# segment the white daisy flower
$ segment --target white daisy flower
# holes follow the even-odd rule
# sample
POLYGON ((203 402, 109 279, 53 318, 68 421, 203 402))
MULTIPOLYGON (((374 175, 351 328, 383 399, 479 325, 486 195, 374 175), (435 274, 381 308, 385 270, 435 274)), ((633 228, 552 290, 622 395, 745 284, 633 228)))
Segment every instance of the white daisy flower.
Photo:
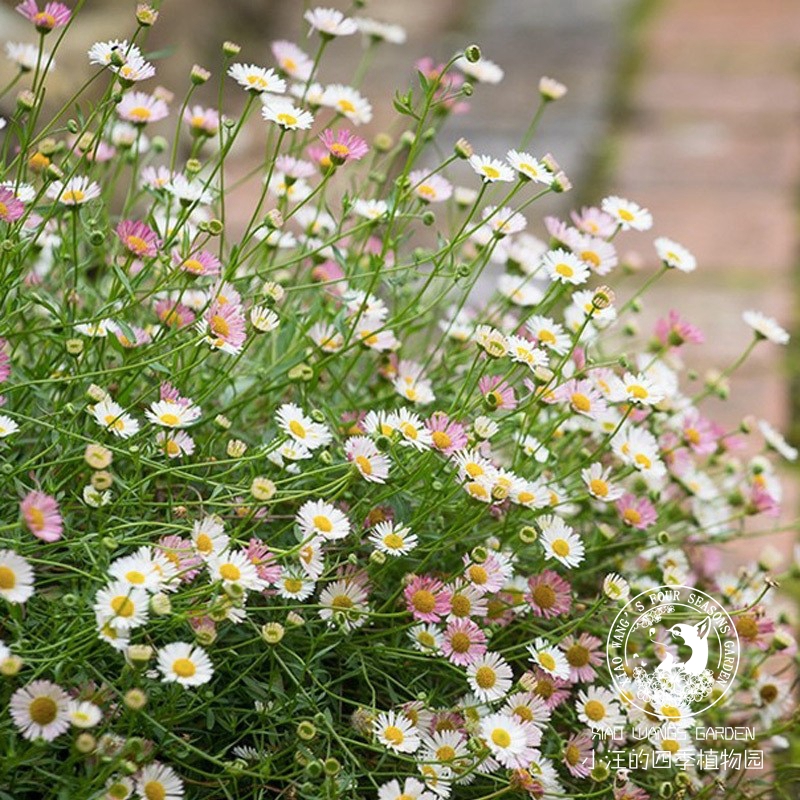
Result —
POLYGON ((168 428, 182 428, 193 424, 201 415, 201 409, 192 403, 180 403, 169 400, 162 400, 151 403, 150 407, 145 410, 145 415, 152 423, 168 428))
POLYGON ((469 158, 469 163, 472 168, 482 179, 485 183, 502 182, 512 182, 514 179, 514 170, 502 161, 483 155, 474 155, 469 158))
POLYGON ((323 540, 320 536, 315 536, 302 543, 297 555, 298 560, 302 569, 311 579, 316 580, 322 575, 325 566, 323 544, 323 540))
POLYGON ((183 781, 172 768, 154 761, 142 768, 136 779, 136 789, 141 798, 161 800, 181 800, 184 796, 184 788, 183 781))
POLYGON ((399 781, 395 779, 381 785, 378 790, 378 800, 437 800, 437 794, 427 791, 425 784, 414 778, 406 778, 402 786, 399 781))
MULTIPOLYGON (((768 446, 774 450, 789 461, 795 461, 798 457, 798 450, 790 445, 780 433, 771 425, 767 421, 762 419, 757 422, 759 428, 768 446)), ((0 416, 0 436, 2 436, 2 419, 0 416)))
POLYGON ((631 201, 615 196, 609 196, 602 200, 601 207, 603 211, 610 215, 623 230, 633 229, 639 231, 646 231, 652 227, 653 219, 648 210, 631 201))
POLYGON ((693 254, 683 246, 676 242, 666 237, 659 237, 653 242, 659 258, 667 267, 677 269, 686 273, 692 272, 696 269, 697 263, 693 254))
POLYGON ((236 585, 248 590, 259 591, 267 586, 259 576, 256 567, 244 551, 236 550, 230 550, 220 554, 213 554, 209 556, 206 562, 211 582, 222 581, 224 587, 236 585))
POLYGON ((262 107, 262 116, 266 121, 270 121, 275 123, 285 130, 305 130, 310 128, 314 122, 314 117, 310 112, 295 106, 290 103, 270 103, 262 107))
POLYGON ((444 637, 442 632, 434 623, 420 623, 409 628, 408 635, 415 649, 429 655, 435 655, 440 654, 444 641, 444 637))
POLYGON ((566 284, 578 285, 586 282, 590 276, 591 272, 586 263, 576 255, 560 248, 548 252, 543 255, 541 263, 551 280, 566 284))
POLYGON ((357 215, 370 220, 382 220, 388 213, 389 207, 385 200, 373 199, 368 200, 358 199, 353 205, 353 210, 357 215))
POLYGON ((489 651, 469 665, 466 670, 468 682, 472 690, 481 701, 490 702, 497 700, 505 696, 511 688, 513 674, 511 668, 505 660, 497 653, 489 651))
POLYGON ((333 438, 328 428, 323 424, 314 421, 304 414, 299 407, 290 403, 281 406, 276 413, 280 425, 285 433, 299 443, 312 450, 322 447, 330 443, 333 438))
POLYGON ((487 715, 480 722, 480 735, 495 758, 505 767, 515 769, 523 769, 529 765, 533 752, 533 743, 536 739, 535 728, 529 723, 523 722, 511 715, 501 712, 487 715))
POLYGON ((625 400, 630 403, 649 406, 656 405, 664 399, 666 395, 665 390, 653 380, 642 374, 634 375, 630 373, 626 373, 622 380, 622 385, 620 393, 620 399, 625 400))
POLYGON ((61 687, 47 680, 36 680, 14 692, 9 701, 9 712, 15 725, 25 739, 30 740, 43 739, 51 742, 69 729, 70 720, 68 711, 70 698, 61 687))
POLYGON ((553 181, 554 175, 539 161, 529 153, 511 150, 507 154, 507 159, 509 163, 522 179, 544 184, 549 186, 553 181))
POLYGON ((623 577, 616 573, 611 573, 605 576, 603 583, 603 592, 605 596, 614 601, 625 600, 630 596, 630 588, 628 583, 623 577))
POLYGON ((497 84, 504 78, 504 70, 496 63, 488 59, 482 58, 476 62, 469 61, 466 57, 463 56, 456 59, 455 66, 459 69, 466 75, 479 83, 493 84, 497 84))
POLYGON ((541 638, 536 638, 533 643, 527 647, 533 664, 556 678, 568 679, 571 671, 570 665, 565 654, 558 647, 549 645, 545 639, 541 638))
POLYGON ((97 423, 108 430, 114 435, 120 438, 126 439, 135 435, 140 429, 139 423, 118 404, 108 397, 95 405, 91 411, 97 423))
POLYGON ((8 416, 0 414, 0 438, 4 438, 10 436, 15 433, 18 432, 19 428, 18 424, 8 416))
POLYGON ((345 452, 348 458, 354 465, 363 478, 369 482, 384 483, 389 475, 390 462, 387 456, 380 452, 375 445, 368 437, 356 436, 348 439, 345 445, 345 452))
POLYGON ((356 125, 367 124, 372 120, 372 107, 368 100, 364 97, 354 88, 340 84, 332 84, 326 87, 320 99, 321 105, 335 109, 340 114, 356 125))
POLYGON ((371 529, 369 540, 378 550, 391 556, 406 555, 414 549, 418 542, 418 538, 405 524, 386 521, 377 524, 371 529))
POLYGON ((71 724, 75 727, 85 729, 94 727, 102 720, 102 711, 97 705, 89 701, 83 701, 71 700, 68 705, 68 713, 71 724))
POLYGON ((614 694, 607 689, 596 685, 580 691, 575 705, 579 720, 594 730, 606 731, 624 723, 625 719, 621 711, 619 703, 614 694))
POLYGON ((228 75, 234 79, 241 86, 247 90, 258 93, 267 92, 278 94, 286 93, 286 83, 272 68, 263 68, 252 64, 234 63, 228 68, 228 75))
POLYGON ((319 535, 325 539, 332 540, 344 538, 350 533, 351 528, 349 520, 345 514, 333 505, 323 500, 309 500, 300 507, 295 518, 304 537, 319 535))
POLYGON ((205 558, 222 553, 228 545, 230 539, 224 532, 224 526, 220 517, 214 515, 204 517, 199 521, 194 522, 191 538, 195 549, 200 556, 205 558))
POLYGON ((315 581, 298 569, 287 568, 283 570, 280 579, 277 581, 276 586, 278 593, 282 598, 301 601, 305 600, 313 594, 315 587, 315 581))
POLYGON ((624 488, 614 485, 610 479, 611 467, 604 468, 599 462, 595 462, 588 468, 581 470, 581 477, 590 495, 598 500, 602 502, 612 502, 620 498, 624 493, 624 488))
POLYGON ((360 17, 353 18, 361 34, 376 41, 385 41, 390 43, 399 45, 405 43, 407 36, 406 30, 401 25, 385 23, 375 19, 360 17))
POLYGON ((52 59, 50 53, 46 51, 42 51, 40 59, 39 54, 39 48, 33 44, 13 42, 5 42, 6 57, 22 72, 30 72, 36 69, 37 63, 40 63, 40 68, 43 69, 47 66, 47 72, 52 71, 55 67, 55 60, 52 59))
POLYGON ((250 314, 250 319, 251 323, 256 330, 261 333, 268 333, 277 329, 279 325, 279 317, 275 312, 266 306, 260 305, 251 307, 250 314))
POLYGON ((174 642, 158 650, 157 659, 157 666, 163 677, 165 683, 176 682, 187 687, 199 686, 208 682, 212 677, 214 670, 210 659, 205 651, 197 645, 180 642, 174 642))
POLYGON ((117 630, 126 630, 139 627, 147 622, 149 613, 148 609, 149 597, 145 590, 121 580, 115 580, 102 589, 98 591, 95 599, 94 610, 98 618, 111 623, 117 630))
POLYGON ((570 348, 571 340, 561 324, 554 321, 550 318, 534 314, 526 323, 526 327, 539 345, 546 347, 559 355, 565 355, 570 348))
POLYGON ((567 567, 576 567, 584 560, 585 548, 577 534, 559 517, 552 515, 551 516, 541 517, 538 521, 542 532, 541 541, 547 558, 554 558, 567 567))
POLYGON ((47 197, 66 206, 79 206, 100 196, 100 185, 84 176, 76 176, 69 179, 66 183, 59 180, 53 181, 46 190, 47 197))
POLYGON ((320 593, 319 600, 320 607, 318 615, 332 627, 337 627, 341 624, 342 628, 349 631, 361 626, 367 621, 367 614, 368 610, 367 601, 368 594, 363 585, 357 581, 342 579, 334 582, 325 587, 320 593))
POLYGON ((757 311, 751 310, 746 310, 742 315, 744 322, 755 331, 757 338, 766 339, 776 344, 785 345, 789 342, 790 337, 788 332, 780 326, 775 319, 757 311))
POLYGON ((331 8, 319 7, 307 10, 304 14, 304 18, 314 30, 326 37, 331 37, 351 35, 358 31, 358 25, 355 20, 345 17, 341 11, 331 8))
POLYGON ((373 724, 373 733, 378 742, 390 750, 400 753, 414 753, 420 745, 421 741, 419 732, 412 722, 406 717, 393 711, 379 713, 373 724))

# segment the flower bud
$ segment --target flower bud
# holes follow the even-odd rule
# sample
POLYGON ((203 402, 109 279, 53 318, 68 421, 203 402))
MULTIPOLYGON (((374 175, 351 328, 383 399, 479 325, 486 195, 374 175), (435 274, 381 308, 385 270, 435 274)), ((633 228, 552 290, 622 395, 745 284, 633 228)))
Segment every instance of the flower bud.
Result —
POLYGON ((148 699, 146 694, 142 689, 134 688, 127 691, 123 697, 124 704, 131 710, 140 710, 146 706, 148 699))
POLYGON ((381 152, 388 152, 393 145, 393 140, 390 134, 381 132, 374 136, 373 145, 376 151, 381 152))
POLYGON ((538 531, 532 526, 524 526, 518 531, 518 536, 521 541, 526 544, 531 544, 537 541, 538 537, 538 531))
POLYGON ((264 502, 271 500, 275 496, 277 489, 273 481, 263 476, 260 476, 253 479, 250 489, 251 495, 257 500, 264 502))
POLYGON ((464 138, 459 138, 454 145, 454 152, 460 159, 467 160, 474 154, 474 149, 469 141, 464 138))
POLYGON ((17 106, 20 111, 26 112, 31 110, 35 107, 36 101, 34 93, 29 90, 22 90, 17 97, 17 106))
POLYGON ((196 64, 194 64, 191 69, 190 76, 191 83, 195 85, 201 85, 207 82, 211 76, 210 71, 196 64))
POLYGON ((129 645, 126 652, 128 660, 133 667, 140 668, 144 668, 149 662, 153 656, 154 652, 152 647, 148 645, 139 644, 137 645, 129 645))
POLYGON ((157 616, 165 616, 171 614, 171 602, 169 596, 162 592, 160 592, 153 595, 150 601, 150 607, 153 614, 157 616))
POLYGON ((225 430, 229 429, 231 427, 231 423, 229 419, 223 415, 220 414, 215 417, 214 421, 217 426, 225 430))
POLYGON ((92 474, 91 479, 91 484, 94 489, 98 491, 103 491, 111 487, 113 483, 113 476, 108 472, 103 469, 92 474))
POLYGON ((326 774, 330 777, 334 777, 340 773, 341 766, 338 760, 332 757, 327 757, 324 763, 324 770, 326 774))
POLYGON ((83 732, 75 739, 75 747, 78 752, 84 754, 92 753, 96 748, 97 743, 95 737, 91 734, 87 732, 83 732))
POLYGON ((153 6, 148 3, 141 3, 137 5, 136 12, 136 20, 141 27, 151 27, 158 20, 159 13, 153 6))
POLYGON ((315 725, 311 721, 305 720, 298 724, 297 729, 296 728, 298 737, 304 741, 310 741, 314 739, 317 733, 315 725))
POLYGON ((17 675, 23 666, 23 659, 16 655, 11 655, 0 662, 0 675, 7 677, 13 677, 17 675))
POLYGON ((222 49, 225 56, 231 58, 236 56, 241 52, 241 47, 239 44, 229 41, 225 41, 222 46, 222 49))
POLYGON ((298 613, 294 611, 289 611, 286 617, 286 623, 295 627, 299 627, 304 625, 305 621, 303 617, 298 613))
POLYGON ((65 343, 65 347, 68 354, 72 356, 78 356, 82 354, 84 348, 84 344, 82 340, 78 339, 67 339, 65 343))
POLYGON ((481 58, 481 50, 477 44, 471 44, 465 49, 464 54, 467 61, 471 63, 477 63, 481 58))
POLYGON ((542 98, 545 102, 555 101, 562 98, 567 92, 567 87, 558 81, 549 77, 543 76, 539 82, 539 91, 542 98))
POLYGON ((281 641, 285 634, 285 628, 280 622, 271 622, 263 625, 261 629, 261 634, 262 638, 267 644, 274 645, 278 644, 281 641))
POLYGON ((613 305, 615 301, 615 294, 611 288, 605 285, 596 287, 592 300, 593 307, 598 310, 603 310, 613 305))

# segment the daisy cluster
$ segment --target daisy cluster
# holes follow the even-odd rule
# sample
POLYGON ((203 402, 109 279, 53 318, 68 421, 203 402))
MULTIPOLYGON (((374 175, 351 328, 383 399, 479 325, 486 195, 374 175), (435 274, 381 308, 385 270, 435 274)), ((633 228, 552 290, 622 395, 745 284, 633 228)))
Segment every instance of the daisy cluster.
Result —
MULTIPOLYGON (((160 86, 146 40, 159 12, 141 3, 126 37, 94 43, 87 54, 87 86, 58 110, 44 103, 47 80, 76 16, 63 3, 26 0, 16 10, 31 22, 31 41, 5 45, 21 85, 0 160, 0 605, 0 795, 18 798, 377 798, 383 800, 712 797, 720 779, 738 787, 744 769, 718 770, 690 757, 727 744, 695 739, 695 725, 748 726, 775 766, 792 724, 795 645, 788 616, 773 599, 777 576, 790 567, 766 547, 735 569, 723 544, 780 526, 781 485, 775 456, 794 462, 798 452, 768 423, 750 416, 732 429, 713 420, 706 401, 728 398, 731 376, 752 350, 790 339, 777 321, 755 310, 742 316, 743 356, 700 378, 690 364, 704 333, 676 310, 648 325, 642 316, 644 291, 658 279, 684 280, 698 265, 688 248, 654 231, 649 210, 618 195, 556 217, 553 200, 572 186, 554 155, 535 151, 541 114, 568 89, 544 77, 532 97, 532 125, 514 149, 483 155, 443 126, 468 109, 477 85, 501 84, 505 72, 472 45, 443 62, 424 58, 407 92, 373 102, 353 83, 322 83, 328 48, 363 42, 362 76, 378 46, 406 41, 402 27, 322 7, 304 12, 309 38, 250 54, 226 41, 213 68, 194 66, 181 97, 160 86), (731 613, 742 650, 739 674, 730 696, 696 719, 693 704, 661 694, 644 712, 610 680, 604 640, 622 604, 640 591, 664 585, 696 587, 719 597, 731 613), (644 248, 658 268, 643 281, 620 245, 644 248), (674 762, 655 770, 619 766, 623 755, 669 756, 674 762), (246 174, 230 165, 255 140, 265 156, 246 174), (248 204, 230 197, 248 188, 248 204)), ((644 657, 656 663, 680 655, 667 619, 654 616, 644 657)), ((747 777, 750 788, 780 781, 780 769, 747 777)))

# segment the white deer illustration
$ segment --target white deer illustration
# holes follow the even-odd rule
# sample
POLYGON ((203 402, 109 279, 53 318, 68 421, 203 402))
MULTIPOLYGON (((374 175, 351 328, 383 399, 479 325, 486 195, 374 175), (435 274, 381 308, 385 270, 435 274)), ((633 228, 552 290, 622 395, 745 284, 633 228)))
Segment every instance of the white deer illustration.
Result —
POLYGON ((681 665, 686 674, 699 675, 706 670, 709 657, 708 637, 711 627, 711 618, 707 616, 696 625, 680 624, 675 624, 669 630, 673 637, 678 636, 691 648, 691 655, 688 661, 681 665))

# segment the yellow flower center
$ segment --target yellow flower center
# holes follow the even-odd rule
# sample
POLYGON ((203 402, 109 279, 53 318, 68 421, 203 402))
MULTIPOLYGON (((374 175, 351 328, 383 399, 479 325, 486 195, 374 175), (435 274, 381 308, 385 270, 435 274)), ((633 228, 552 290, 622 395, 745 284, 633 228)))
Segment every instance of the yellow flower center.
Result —
POLYGON ((745 614, 746 615, 741 615, 736 618, 734 624, 738 634, 743 638, 748 639, 755 639, 758 635, 759 632, 757 623, 753 615, 745 614))
POLYGON ((196 549, 204 553, 210 553, 213 549, 213 540, 207 533, 200 533, 196 538, 195 543, 196 549))
POLYGON ((410 422, 404 422, 399 426, 404 435, 409 439, 414 440, 418 439, 418 431, 410 422))
POLYGON ((167 795, 163 784, 159 781, 152 780, 147 782, 144 786, 144 793, 147 800, 165 800, 167 795))
POLYGON ((565 759, 570 766, 575 766, 578 762, 580 758, 580 749, 573 744, 571 744, 566 747, 564 755, 565 755, 565 759))
POLYGON ((412 604, 417 611, 424 613, 429 613, 433 611, 436 605, 436 599, 433 593, 424 589, 420 589, 413 593, 411 600, 412 604))
POLYGON ((436 750, 436 757, 438 761, 442 762, 449 761, 453 760, 456 756, 456 751, 452 746, 448 745, 443 745, 436 750))
POLYGON ((330 152, 334 155, 340 158, 346 158, 350 153, 350 149, 345 145, 341 143, 333 143, 330 147, 330 152))
POLYGON ((344 610, 352 608, 354 605, 353 599, 346 595, 342 594, 338 595, 331 600, 331 606, 336 609, 340 609, 344 610))
POLYGON ((635 525, 641 523, 642 517, 639 511, 633 508, 627 508, 623 513, 623 518, 628 524, 635 525))
POLYGON ((601 260, 598 254, 593 251, 587 250, 581 252, 580 255, 581 259, 595 267, 599 267, 601 263, 601 260))
POLYGON ((646 399, 649 395, 648 391, 641 385, 637 384, 633 384, 626 387, 627 393, 637 399, 646 399))
POLYGON ((286 591, 294 594, 300 592, 303 587, 303 581, 299 578, 288 578, 284 580, 283 584, 286 591))
POLYGON ((307 434, 305 427, 301 423, 296 420, 291 420, 288 425, 289 429, 294 436, 302 439, 306 438, 307 434))
POLYGON ((31 701, 28 709, 31 719, 37 724, 41 726, 45 726, 51 723, 56 719, 58 711, 58 707, 56 703, 52 698, 45 696, 40 696, 35 698, 31 701))
POLYGON ((204 270, 203 264, 197 259, 193 258, 187 258, 181 265, 183 270, 188 271, 194 274, 202 274, 204 270))
POLYGON ((464 595, 455 594, 451 600, 451 610, 454 615, 460 617, 464 617, 469 616, 472 608, 471 600, 464 595))
POLYGON ((141 237, 134 235, 128 235, 125 240, 126 246, 136 254, 141 255, 147 252, 149 248, 148 243, 141 237))
POLYGON ((677 707, 668 705, 662 705, 659 710, 661 715, 667 719, 672 722, 676 722, 680 720, 681 716, 681 712, 677 707))
POLYGON ((362 455, 358 455, 355 459, 356 464, 362 473, 367 475, 371 475, 373 471, 371 463, 368 458, 362 455))
POLYGON ((384 738, 397 747, 402 744, 405 738, 402 730, 398 726, 390 725, 384 729, 384 738))
POLYGON ((241 571, 237 566, 231 563, 225 563, 220 566, 219 571, 220 574, 223 579, 229 581, 238 581, 241 577, 241 571))
POLYGON ((670 753, 674 755, 676 753, 680 750, 680 744, 677 740, 671 739, 663 739, 661 742, 661 749, 670 753))
POLYGON ((475 462, 468 462, 464 467, 466 472, 470 477, 475 478, 483 475, 485 471, 481 465, 475 462))
POLYGON ((569 544, 564 538, 558 538, 552 541, 552 550, 557 556, 566 557, 572 551, 569 544))
POLYGON ((630 222, 634 220, 634 215, 628 210, 623 208, 618 210, 618 216, 626 222, 630 222))
POLYGON ((594 700, 589 700, 584 707, 584 712, 589 719, 596 722, 602 720, 606 715, 606 710, 604 705, 600 701, 594 700))
POLYGON ((436 192, 434 188, 428 184, 422 184, 416 188, 417 194, 427 199, 434 199, 436 196, 436 192))
POLYGON ((135 606, 132 600, 127 595, 118 595, 111 599, 110 605, 116 616, 127 618, 133 616, 135 612, 135 606))
POLYGON ((639 453, 634 457, 634 461, 640 466, 645 469, 651 468, 652 462, 644 453, 639 453))
POLYGON ((432 435, 432 440, 435 446, 439 449, 448 449, 452 444, 452 439, 445 431, 434 431, 432 435))
POLYGON ((189 658, 178 658, 173 663, 172 668, 175 674, 182 678, 186 678, 194 676, 196 672, 196 666, 189 658))
POLYGON ((125 578, 129 583, 136 584, 142 584, 146 582, 146 577, 141 571, 131 570, 125 573, 125 578))
POLYGON ((567 660, 570 665, 576 667, 580 667, 588 665, 590 657, 589 649, 580 644, 576 643, 567 649, 566 656, 567 660))
POLYGON ((39 531, 43 529, 45 522, 44 513, 38 508, 35 507, 28 510, 27 514, 28 518, 29 527, 37 531, 39 531))
POLYGON ((131 109, 128 113, 129 116, 138 121, 146 121, 150 119, 151 115, 151 110, 148 108, 143 106, 139 106, 131 109))
POLYGON ((323 515, 316 515, 313 519, 313 523, 316 529, 324 533, 330 533, 333 529, 333 525, 329 518, 323 515))
POLYGON ((524 721, 531 721, 534 719, 534 715, 529 707, 525 705, 519 705, 513 709, 512 713, 524 721))
POLYGON ((180 422, 180 418, 176 414, 169 412, 160 414, 162 415, 159 418, 161 422, 165 425, 172 427, 177 426, 180 422))
POLYGON ((537 335, 537 339, 541 342, 552 345, 557 343, 556 336, 552 332, 546 329, 541 329, 537 335))
POLYGON ((404 538, 397 533, 393 532, 384 536, 382 541, 387 548, 391 550, 400 550, 404 545, 404 538))
POLYGON ((563 262, 557 264, 554 268, 555 272, 564 277, 569 278, 574 275, 574 269, 569 265, 563 262))
POLYGON ((591 409, 591 402, 588 396, 582 393, 577 392, 572 394, 571 401, 572 406, 579 412, 589 412, 591 409))
POLYGON ((532 593, 533 600, 537 606, 543 609, 548 609, 554 607, 556 600, 556 591, 549 585, 543 584, 536 587, 532 593))
POLYGON ((767 704, 774 702, 777 698, 779 693, 777 687, 773 684, 768 684, 761 687, 759 691, 759 695, 762 701, 767 704))
POLYGON ((298 122, 298 118, 286 112, 282 112, 277 115, 277 121, 282 124, 288 126, 295 126, 298 122))
POLYGON ((356 109, 353 103, 346 99, 341 99, 336 103, 341 112, 346 114, 349 113, 355 113, 356 109))
POLYGON ((538 655, 538 659, 541 666, 550 671, 554 670, 556 666, 556 662, 554 657, 549 653, 541 653, 538 655))
POLYGON ((12 569, 4 565, 0 565, 0 590, 10 590, 14 588, 16 584, 16 575, 12 569))
POLYGON ((486 569, 479 565, 475 564, 470 566, 468 570, 468 574, 472 583, 479 585, 482 585, 486 583, 488 579, 488 573, 486 569))
POLYGON ((509 747, 511 743, 511 737, 507 730, 500 728, 495 728, 491 734, 491 740, 497 747, 505 748, 509 747))
POLYGON ((487 178, 494 179, 498 178, 500 176, 500 172, 496 168, 487 165, 482 167, 482 172, 487 178))
POLYGON ((165 444, 167 454, 172 456, 180 454, 180 447, 176 440, 172 439, 168 439, 165 444))
POLYGON ((450 637, 450 645, 452 650, 457 653, 465 653, 469 650, 471 643, 470 637, 465 632, 457 632, 450 637))
POLYGON ((251 74, 247 75, 245 80, 250 87, 262 90, 266 89, 267 85, 267 81, 261 76, 257 74, 251 74))
POLYGON ((483 689, 489 689, 495 686, 497 680, 497 676, 495 670, 488 666, 482 666, 477 669, 475 676, 475 680, 478 686, 483 689))
POLYGON ((601 479, 591 479, 589 486, 592 494, 600 497, 604 497, 608 494, 609 488, 607 482, 601 479))
POLYGON ((55 17, 51 14, 45 11, 41 11, 34 15, 33 22, 36 27, 49 28, 53 28, 56 23, 55 17))
POLYGON ((209 324, 212 331, 219 337, 226 337, 230 335, 230 327, 226 319, 220 315, 216 314, 213 315, 209 324))
POLYGON ((85 193, 83 191, 76 189, 64 191, 61 197, 62 202, 67 203, 72 203, 76 204, 82 202, 85 197, 85 193))

